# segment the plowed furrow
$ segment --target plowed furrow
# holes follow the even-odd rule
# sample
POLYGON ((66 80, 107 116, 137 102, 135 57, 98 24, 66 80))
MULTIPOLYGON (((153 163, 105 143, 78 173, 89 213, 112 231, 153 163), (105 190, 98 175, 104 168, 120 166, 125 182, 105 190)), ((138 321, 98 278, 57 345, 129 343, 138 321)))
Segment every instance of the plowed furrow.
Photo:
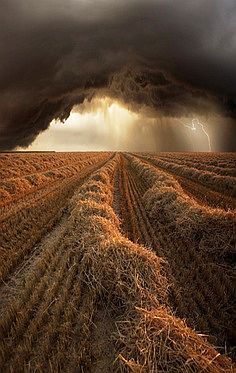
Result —
POLYGON ((133 241, 138 241, 139 237, 137 226, 138 224, 137 219, 134 213, 134 206, 132 202, 132 199, 130 195, 129 186, 127 178, 126 173, 119 163, 116 172, 114 180, 114 195, 113 206, 116 213, 119 217, 121 222, 121 230, 123 234, 133 241))
POLYGON ((157 247, 158 245, 156 238, 153 233, 153 231, 149 222, 147 216, 140 200, 139 195, 137 191, 138 188, 133 177, 129 171, 128 172, 127 163, 121 155, 120 164, 117 170, 116 176, 115 189, 115 200, 114 207, 117 214, 121 219, 121 223, 123 232, 134 242, 138 242, 148 247, 157 247), (117 196, 121 194, 122 195, 118 202, 117 196))
POLYGON ((129 178, 130 188, 133 198, 135 201, 137 205, 139 214, 138 215, 139 221, 139 225, 143 233, 143 237, 144 239, 143 244, 150 247, 155 250, 156 253, 161 256, 162 255, 161 244, 160 245, 161 240, 157 237, 156 236, 152 226, 151 225, 143 205, 141 199, 141 194, 138 186, 133 175, 129 172, 129 178))

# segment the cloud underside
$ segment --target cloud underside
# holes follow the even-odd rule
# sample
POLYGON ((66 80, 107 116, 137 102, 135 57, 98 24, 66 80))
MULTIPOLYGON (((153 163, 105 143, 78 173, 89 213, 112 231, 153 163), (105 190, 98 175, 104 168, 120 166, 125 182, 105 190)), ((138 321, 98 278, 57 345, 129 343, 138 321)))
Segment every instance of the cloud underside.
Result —
POLYGON ((230 117, 236 119, 236 41, 234 29, 236 20, 235 1, 207 0, 192 1, 186 0, 125 1, 61 0, 34 2, 27 0, 2 0, 0 6, 0 37, 1 53, 0 76, 0 149, 12 149, 17 146, 28 146, 38 134, 47 128, 53 119, 65 120, 75 105, 83 104, 85 99, 90 100, 94 97, 110 97, 121 102, 125 106, 134 111, 144 111, 148 117, 191 117, 195 115, 230 117))

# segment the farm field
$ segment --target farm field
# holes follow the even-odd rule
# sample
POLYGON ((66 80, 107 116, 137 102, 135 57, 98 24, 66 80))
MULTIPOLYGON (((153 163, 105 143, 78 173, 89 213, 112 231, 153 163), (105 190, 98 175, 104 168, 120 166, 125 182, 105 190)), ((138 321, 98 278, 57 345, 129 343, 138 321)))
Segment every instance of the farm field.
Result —
POLYGON ((236 191, 236 153, 135 153, 0 153, 0 316, 0 372, 84 372, 97 373, 120 372, 150 373, 161 372, 235 372, 236 318, 235 319, 236 191))

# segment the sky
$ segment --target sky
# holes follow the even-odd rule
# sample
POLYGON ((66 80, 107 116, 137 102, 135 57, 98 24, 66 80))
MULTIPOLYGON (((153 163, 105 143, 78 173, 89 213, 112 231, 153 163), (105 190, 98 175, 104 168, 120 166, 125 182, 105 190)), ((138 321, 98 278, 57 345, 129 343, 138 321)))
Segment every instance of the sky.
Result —
POLYGON ((233 0, 48 0, 38 2, 30 0, 0 0, 0 150, 24 149, 29 150, 111 150, 150 151, 209 150, 207 139, 200 127, 195 132, 190 129, 192 119, 197 118, 211 138, 212 151, 236 151, 236 4, 233 0))
POLYGON ((156 147, 155 140, 147 132, 151 130, 153 123, 153 118, 144 123, 140 115, 128 110, 115 101, 106 98, 92 100, 91 104, 87 103, 87 109, 82 110, 78 107, 74 107, 70 115, 64 123, 56 120, 52 121, 48 130, 40 134, 28 148, 28 150, 51 150, 52 148, 56 151, 101 151, 129 151, 136 151, 136 149, 142 148, 144 141, 146 148, 154 151, 156 147), (143 141, 143 136, 147 138, 143 141))

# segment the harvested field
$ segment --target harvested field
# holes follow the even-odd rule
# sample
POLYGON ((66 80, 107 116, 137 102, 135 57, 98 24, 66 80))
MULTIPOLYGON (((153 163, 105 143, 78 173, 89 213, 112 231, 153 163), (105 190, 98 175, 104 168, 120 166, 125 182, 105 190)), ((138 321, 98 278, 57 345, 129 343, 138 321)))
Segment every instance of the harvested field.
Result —
POLYGON ((224 195, 236 198, 236 185, 235 181, 236 159, 236 154, 229 153, 228 157, 224 154, 218 153, 217 155, 213 153, 213 158, 212 163, 210 160, 206 161, 207 154, 199 155, 200 153, 191 160, 186 155, 186 160, 183 154, 180 158, 178 154, 172 152, 172 156, 168 152, 169 156, 160 156, 156 157, 152 155, 143 155, 142 157, 161 169, 162 169, 175 175, 189 179, 223 195, 224 195), (200 162, 203 157, 203 163, 200 162))
POLYGON ((5 372, 85 372, 93 373, 120 372, 150 373, 161 372, 233 372, 235 368, 235 297, 236 212, 235 192, 236 188, 235 165, 235 154, 210 154, 164 153, 156 154, 102 153, 40 153, 12 154, 0 154, 0 213, 0 274, 1 320, 0 371, 5 372))

